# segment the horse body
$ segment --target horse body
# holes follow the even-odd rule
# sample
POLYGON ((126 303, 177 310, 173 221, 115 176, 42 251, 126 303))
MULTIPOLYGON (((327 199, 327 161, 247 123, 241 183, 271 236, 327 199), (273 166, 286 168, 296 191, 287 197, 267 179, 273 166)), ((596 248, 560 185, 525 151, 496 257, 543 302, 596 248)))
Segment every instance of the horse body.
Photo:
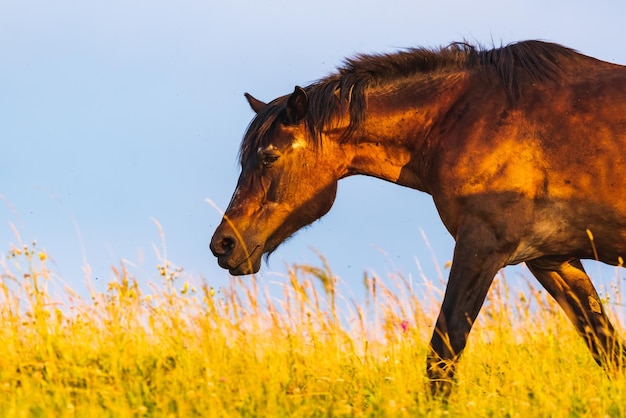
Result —
POLYGON ((572 320, 598 363, 610 368, 622 362, 623 348, 579 259, 592 258, 619 265, 626 253, 626 158, 626 67, 602 62, 554 44, 529 41, 490 51, 479 51, 462 44, 438 51, 417 50, 384 56, 363 56, 351 61, 337 74, 267 104, 249 97, 249 102, 257 114, 241 144, 242 173, 228 209, 210 244, 221 266, 236 274, 249 274, 258 270, 262 254, 270 252, 297 230, 324 215, 332 207, 338 179, 357 174, 372 176, 431 194, 442 220, 456 242, 448 284, 432 340, 427 369, 435 390, 448 392, 456 362, 496 272, 506 265, 524 262, 572 320))
POLYGON ((486 224, 501 245, 509 244, 507 265, 548 255, 564 255, 582 258, 598 257, 605 262, 617 264, 619 256, 625 254, 626 208, 624 168, 626 136, 626 68, 600 63, 596 60, 579 58, 570 69, 563 64, 565 74, 581 72, 583 76, 571 75, 556 82, 536 83, 512 107, 504 99, 488 101, 470 95, 454 105, 468 111, 459 112, 446 123, 442 123, 441 134, 432 140, 434 149, 427 151, 432 158, 425 181, 446 226, 457 241, 464 225, 486 224), (597 241, 590 242, 588 230, 592 232, 597 241))

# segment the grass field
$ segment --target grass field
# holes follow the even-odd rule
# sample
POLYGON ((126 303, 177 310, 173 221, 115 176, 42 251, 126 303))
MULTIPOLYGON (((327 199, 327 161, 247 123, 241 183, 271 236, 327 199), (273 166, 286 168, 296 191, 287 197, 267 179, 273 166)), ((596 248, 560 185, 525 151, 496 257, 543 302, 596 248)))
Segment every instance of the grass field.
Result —
MULTIPOLYGON (((580 417, 626 416, 626 378, 623 374, 611 380, 595 365, 585 346, 559 308, 540 291, 523 283, 511 288, 501 275, 496 281, 471 336, 459 368, 458 381, 448 403, 430 397, 424 370, 427 345, 439 305, 440 291, 427 282, 417 286, 402 277, 364 277, 366 297, 361 303, 347 300, 337 291, 336 280, 328 266, 295 266, 280 284, 234 277, 226 288, 213 289, 164 262, 151 278, 158 283, 144 287, 121 266, 105 292, 93 292, 85 299, 67 287, 59 296, 48 289, 62 287, 62 283, 47 269, 48 255, 33 246, 10 246, 0 262, 1 285, 0 292, 0 416, 77 416, 229 417, 346 416, 580 417)), ((619 292, 615 288, 609 299, 619 301, 619 292)))

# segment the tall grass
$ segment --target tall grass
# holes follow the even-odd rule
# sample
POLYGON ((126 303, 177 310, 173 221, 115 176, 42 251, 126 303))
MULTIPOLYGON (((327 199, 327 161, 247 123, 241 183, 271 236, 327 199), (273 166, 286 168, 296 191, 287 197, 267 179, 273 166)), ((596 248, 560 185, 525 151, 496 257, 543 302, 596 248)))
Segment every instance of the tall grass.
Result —
POLYGON ((165 261, 155 272, 158 283, 144 287, 121 265, 104 293, 91 290, 91 297, 83 298, 50 273, 47 254, 31 246, 12 246, 0 261, 0 416, 335 416, 573 416, 626 416, 626 377, 609 380, 593 361, 586 348, 558 307, 539 290, 530 286, 510 287, 503 276, 498 277, 474 329, 459 367, 457 384, 448 403, 430 397, 424 370, 427 346, 440 300, 439 290, 429 282, 416 284, 398 275, 385 279, 369 275, 363 277, 366 297, 362 302, 345 299, 329 266, 293 266, 280 283, 237 277, 218 290, 196 281, 165 261), (62 295, 54 295, 50 288, 63 288, 62 295))

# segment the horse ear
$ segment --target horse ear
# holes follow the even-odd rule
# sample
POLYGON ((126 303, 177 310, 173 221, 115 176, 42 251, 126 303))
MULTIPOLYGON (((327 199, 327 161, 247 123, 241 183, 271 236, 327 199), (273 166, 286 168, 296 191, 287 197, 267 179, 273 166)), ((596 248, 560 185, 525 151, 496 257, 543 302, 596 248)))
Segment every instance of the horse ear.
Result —
POLYGON ((258 114, 266 105, 267 104, 255 98, 249 94, 247 93, 244 94, 250 106, 254 112, 258 114))
POLYGON ((306 91, 302 88, 298 86, 296 86, 293 92, 288 99, 287 103, 286 114, 288 123, 293 124, 297 124, 305 117, 308 110, 308 99, 306 91))

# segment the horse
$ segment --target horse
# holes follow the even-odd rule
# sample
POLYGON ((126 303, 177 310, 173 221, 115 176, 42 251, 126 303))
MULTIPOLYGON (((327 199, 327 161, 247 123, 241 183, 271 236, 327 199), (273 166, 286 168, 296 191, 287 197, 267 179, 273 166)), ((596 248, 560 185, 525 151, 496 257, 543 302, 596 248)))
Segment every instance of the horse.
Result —
POLYGON ((626 245, 626 67, 598 60, 554 43, 530 40, 490 49, 461 42, 437 48, 410 48, 384 54, 362 54, 345 60, 336 72, 267 103, 245 94, 255 115, 245 134, 240 149, 241 172, 231 200, 209 244, 220 266, 236 276, 257 273, 263 253, 268 255, 292 234, 326 214, 333 204, 339 179, 354 175, 371 176, 430 194, 442 221, 455 241, 449 278, 428 351, 426 371, 433 393, 445 396, 452 390, 457 362, 466 345, 468 335, 497 272, 505 266, 523 263, 565 312, 585 342, 596 362, 610 372, 623 367, 626 350, 580 260, 593 259, 612 265, 623 265, 626 245))

